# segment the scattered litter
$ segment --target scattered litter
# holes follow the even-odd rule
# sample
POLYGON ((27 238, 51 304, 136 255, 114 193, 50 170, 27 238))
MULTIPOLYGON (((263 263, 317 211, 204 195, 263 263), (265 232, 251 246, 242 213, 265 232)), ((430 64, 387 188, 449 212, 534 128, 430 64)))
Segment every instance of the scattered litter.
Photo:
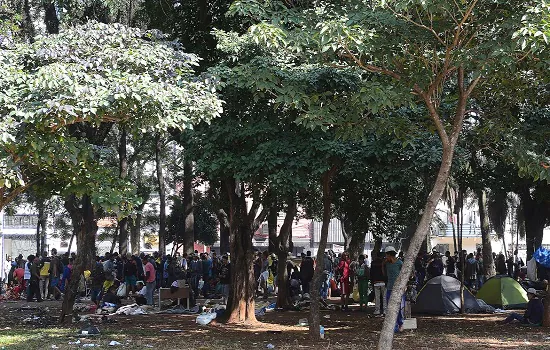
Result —
POLYGON ((496 313, 506 313, 508 312, 499 308, 498 308, 493 311, 496 313))
POLYGON ((273 344, 269 343, 268 345, 267 343, 267 348, 270 349, 274 349, 275 347, 273 344))
POLYGON ((154 346, 147 344, 145 345, 143 346, 145 347, 150 348, 154 348, 152 347, 154 346))
POLYGON ((119 308, 115 313, 116 314, 135 315, 140 315, 147 314, 147 311, 146 311, 140 306, 136 304, 133 304, 125 306, 119 308))
POLYGON ((320 326, 320 338, 323 339, 324 339, 325 334, 325 330, 323 326, 320 326))
POLYGON ((52 345, 51 348, 54 349, 58 349, 58 346, 56 345, 52 345))
POLYGON ((329 319, 332 317, 329 315, 325 315, 324 317, 325 319, 329 319))
POLYGON ((112 340, 114 341, 112 341, 107 345, 112 346, 122 345, 122 343, 112 340))
POLYGON ((179 329, 165 329, 161 330, 161 332, 183 332, 183 330, 179 329))
POLYGON ((298 322, 298 326, 304 326, 302 327, 308 326, 308 319, 306 318, 302 318, 304 319, 300 319, 298 322))
POLYGON ((70 342, 67 344, 72 345, 77 345, 81 343, 80 340, 78 340, 74 342, 70 342))
POLYGON ((83 344, 83 347, 99 347, 99 345, 91 343, 87 343, 89 344, 83 344))
POLYGON ((198 316, 196 320, 196 323, 203 325, 207 325, 208 324, 217 317, 217 315, 214 311, 214 313, 203 313, 198 316))
POLYGON ((93 326, 89 326, 84 328, 79 332, 81 335, 96 335, 100 333, 99 329, 97 327, 93 326))

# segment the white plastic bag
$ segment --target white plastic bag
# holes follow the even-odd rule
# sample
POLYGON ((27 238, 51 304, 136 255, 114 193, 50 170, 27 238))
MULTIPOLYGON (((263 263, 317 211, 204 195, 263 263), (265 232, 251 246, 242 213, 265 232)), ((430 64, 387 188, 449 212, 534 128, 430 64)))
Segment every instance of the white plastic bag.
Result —
POLYGON ((208 324, 217 317, 217 314, 214 312, 210 312, 212 313, 203 313, 197 317, 196 322, 197 323, 202 325, 206 325, 208 324))
POLYGON ((125 297, 126 295, 126 284, 124 283, 122 283, 119 287, 117 291, 117 296, 121 297, 125 297))

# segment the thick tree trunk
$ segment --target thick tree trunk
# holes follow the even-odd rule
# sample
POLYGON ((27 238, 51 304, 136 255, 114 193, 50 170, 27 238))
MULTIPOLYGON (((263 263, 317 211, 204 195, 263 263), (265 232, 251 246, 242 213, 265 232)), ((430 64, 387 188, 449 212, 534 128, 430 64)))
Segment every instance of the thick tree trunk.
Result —
MULTIPOLYGON (((531 191, 527 186, 521 189, 519 194, 521 199, 525 228, 527 251, 527 260, 530 260, 533 254, 542 244, 543 231, 546 225, 548 218, 548 210, 545 203, 541 203, 532 198, 531 191)), ((536 195, 537 188, 535 189, 532 195, 536 195)))
POLYGON ((252 239, 254 230, 247 208, 244 185, 240 184, 240 189, 237 189, 238 184, 233 180, 227 182, 227 189, 230 200, 230 233, 231 237, 230 241, 231 261, 231 287, 226 310, 228 316, 227 323, 241 323, 252 324, 257 322, 255 315, 255 307, 254 292, 255 282, 253 266, 253 254, 252 239))
POLYGON ((156 138, 155 152, 156 168, 158 186, 159 196, 159 231, 158 235, 159 239, 159 252, 161 256, 165 254, 166 246, 166 193, 165 184, 161 154, 162 150, 162 140, 159 134, 156 138))
POLYGON ((398 312, 400 308, 402 295, 405 291, 408 280, 413 270, 415 259, 425 238, 430 226, 435 210, 444 190, 446 181, 448 179, 453 157, 454 149, 454 142, 444 144, 443 150, 442 161, 436 180, 425 205, 422 216, 417 229, 410 243, 409 248, 406 253, 404 262, 400 273, 394 285, 393 290, 388 304, 388 308, 381 333, 378 346, 378 350, 388 350, 392 349, 393 336, 398 312))
MULTIPOLYGON (((127 129, 123 126, 121 128, 121 134, 119 144, 119 175, 122 180, 126 179, 128 175, 128 168, 127 145, 127 129)), ((119 223, 118 241, 119 245, 119 254, 125 255, 128 251, 128 218, 124 217, 119 223)))
POLYGON ((319 296, 321 282, 321 278, 324 268, 324 254, 327 242, 329 225, 332 217, 331 210, 332 199, 331 186, 332 179, 338 169, 334 166, 332 168, 324 173, 321 179, 323 208, 323 219, 321 231, 321 235, 316 260, 316 264, 310 292, 311 298, 309 321, 309 335, 312 340, 320 340, 320 316, 319 312, 320 308, 319 296))
POLYGON ((118 243, 119 231, 120 227, 118 223, 117 225, 114 232, 111 246, 110 250, 110 254, 113 254, 115 250, 116 246, 117 241, 118 243))
POLYGON ((23 14, 21 22, 22 24, 22 31, 25 35, 28 41, 32 43, 34 42, 35 33, 35 29, 32 16, 31 15, 31 7, 30 0, 23 0, 23 14))
POLYGON ((283 225, 281 227, 279 235, 276 240, 275 245, 275 251, 277 255, 278 261, 277 286, 278 286, 277 301, 277 307, 285 309, 289 307, 290 303, 289 293, 289 281, 286 267, 289 249, 288 243, 291 232, 292 224, 297 212, 297 205, 296 198, 292 197, 289 201, 283 225))
POLYGON ((492 249, 490 235, 490 228, 489 221, 487 213, 487 198, 486 191, 482 190, 477 191, 480 222, 482 238, 482 251, 483 261, 484 275, 486 279, 490 278, 496 274, 494 262, 492 253, 492 249))
POLYGON ((141 228, 142 214, 140 209, 136 215, 135 219, 130 222, 130 239, 131 253, 134 255, 139 255, 141 246, 141 231, 140 233, 141 228))
POLYGON ((67 323, 71 320, 66 318, 67 315, 72 315, 74 302, 78 292, 78 288, 80 279, 86 269, 91 269, 96 253, 95 243, 97 230, 97 218, 90 197, 84 194, 79 206, 76 196, 72 195, 65 201, 65 206, 71 217, 74 231, 77 237, 78 254, 76 260, 73 265, 73 270, 69 284, 66 289, 62 305, 62 310, 60 318, 60 323, 67 323))
POLYGON ((59 19, 57 13, 56 7, 54 1, 43 1, 43 7, 45 14, 44 20, 46 27, 47 32, 50 34, 59 34, 59 19))
POLYGON ((195 234, 194 229, 194 206, 193 183, 193 164, 189 161, 184 161, 184 171, 183 194, 184 218, 184 235, 183 239, 184 251, 189 254, 194 251, 195 234))
POLYGON ((380 253, 382 246, 382 237, 375 236, 374 239, 374 244, 373 249, 371 254, 373 259, 380 253))

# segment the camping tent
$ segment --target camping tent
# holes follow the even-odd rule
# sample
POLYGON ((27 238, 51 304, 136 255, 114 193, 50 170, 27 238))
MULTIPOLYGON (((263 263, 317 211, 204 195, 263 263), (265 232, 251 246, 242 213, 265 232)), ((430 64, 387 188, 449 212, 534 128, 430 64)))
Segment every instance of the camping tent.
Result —
POLYGON ((497 275, 487 280, 477 294, 477 298, 484 300, 489 305, 505 309, 510 308, 526 308, 528 301, 526 292, 518 282, 506 275, 497 275))
MULTIPOLYGON (((451 314, 460 312, 461 305, 460 290, 461 282, 455 278, 448 276, 440 276, 432 278, 428 281, 418 294, 416 302, 412 307, 412 311, 415 313, 434 314, 438 315, 451 314)), ((477 312, 483 312, 475 297, 465 288, 463 293, 464 297, 465 307, 466 312, 474 313, 477 312)))

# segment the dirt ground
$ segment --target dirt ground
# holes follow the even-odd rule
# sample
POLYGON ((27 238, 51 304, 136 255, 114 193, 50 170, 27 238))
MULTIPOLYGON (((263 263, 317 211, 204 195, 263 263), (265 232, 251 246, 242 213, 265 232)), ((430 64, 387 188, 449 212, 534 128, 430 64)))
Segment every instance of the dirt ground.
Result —
MULTIPOLYGON (((267 349, 270 343, 277 349, 375 349, 383 318, 372 316, 372 310, 361 312, 322 311, 321 322, 326 331, 325 340, 317 343, 309 341, 306 327, 297 326, 298 320, 308 316, 308 311, 273 311, 257 319, 262 322, 255 326, 230 326, 214 322, 202 327, 195 323, 196 315, 157 314, 132 316, 114 316, 115 323, 97 324, 102 334, 85 338, 77 338, 78 330, 85 325, 77 323, 67 329, 54 324, 59 313, 60 302, 48 302, 41 303, 11 302, 0 302, 0 349, 79 349, 90 343, 103 348, 140 349, 154 348, 163 349, 267 349), (112 340, 121 344, 116 346, 108 346, 112 340)), ((538 327, 522 327, 518 325, 498 326, 495 321, 503 319, 503 314, 490 315, 442 316, 416 316, 419 329, 396 334, 393 349, 550 349, 550 334, 546 329, 538 327)))

